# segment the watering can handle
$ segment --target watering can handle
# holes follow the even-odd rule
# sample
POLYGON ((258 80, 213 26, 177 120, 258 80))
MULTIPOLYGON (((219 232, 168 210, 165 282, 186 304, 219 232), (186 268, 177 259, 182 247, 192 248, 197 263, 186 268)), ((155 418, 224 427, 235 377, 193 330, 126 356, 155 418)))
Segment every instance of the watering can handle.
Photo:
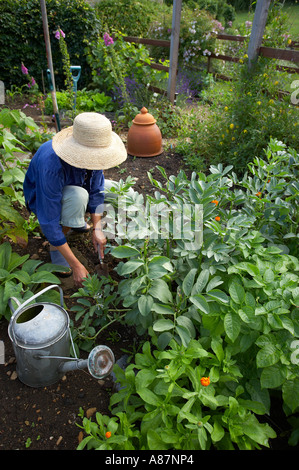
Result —
POLYGON ((60 286, 56 285, 52 285, 47 287, 33 296, 28 299, 22 304, 15 298, 14 297, 10 298, 8 302, 11 309, 11 300, 14 300, 17 304, 18 306, 17 310, 14 311, 12 317, 11 316, 11 321, 12 323, 14 319, 20 308, 25 306, 29 303, 36 298, 40 296, 47 291, 53 288, 58 288, 60 292, 60 303, 62 308, 63 306, 63 292, 60 286))

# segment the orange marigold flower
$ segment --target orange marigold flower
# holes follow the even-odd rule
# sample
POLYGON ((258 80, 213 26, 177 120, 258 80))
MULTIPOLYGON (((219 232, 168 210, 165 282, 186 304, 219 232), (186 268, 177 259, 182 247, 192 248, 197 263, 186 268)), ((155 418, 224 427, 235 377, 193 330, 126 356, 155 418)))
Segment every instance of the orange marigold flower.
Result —
POLYGON ((257 194, 256 192, 256 196, 260 197, 261 196, 261 192, 258 192, 257 194))
POLYGON ((216 216, 215 219, 216 221, 220 221, 221 217, 220 219, 220 216, 216 216))
POLYGON ((211 203, 215 203, 216 207, 219 203, 219 201, 215 200, 212 200, 211 203))
POLYGON ((200 379, 201 385, 206 386, 208 386, 210 383, 210 378, 208 377, 203 377, 200 379))
POLYGON ((110 438, 111 436, 111 432, 109 431, 107 431, 105 435, 106 438, 110 438))

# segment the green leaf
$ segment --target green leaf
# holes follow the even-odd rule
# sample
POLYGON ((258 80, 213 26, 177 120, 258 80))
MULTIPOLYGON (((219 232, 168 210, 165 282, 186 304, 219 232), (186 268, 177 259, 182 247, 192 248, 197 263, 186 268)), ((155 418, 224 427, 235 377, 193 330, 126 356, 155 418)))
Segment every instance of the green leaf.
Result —
POLYGON ((218 289, 215 289, 208 292, 207 293, 208 297, 210 297, 214 300, 220 301, 222 303, 227 303, 229 302, 229 298, 226 293, 218 289))
POLYGON ((166 331, 170 330, 174 328, 174 323, 169 319, 158 319, 153 325, 153 330, 156 331, 166 331))
POLYGON ((205 270, 202 270, 198 277, 198 278, 192 290, 192 296, 196 294, 197 294, 201 293, 207 284, 209 279, 210 274, 208 269, 203 269, 205 270))
POLYGON ((151 405, 157 406, 162 403, 158 396, 150 390, 146 388, 144 388, 137 391, 137 392, 144 402, 145 402, 151 405))
POLYGON ((271 284, 274 280, 274 273, 269 267, 264 273, 263 278, 264 280, 267 284, 271 284))
POLYGON ((148 448, 152 450, 167 450, 169 447, 170 446, 163 442, 163 441, 157 432, 152 429, 149 429, 147 433, 147 438, 148 448))
POLYGON ((129 274, 137 270, 140 266, 144 265, 144 262, 140 260, 130 260, 122 265, 120 271, 120 275, 124 276, 125 275, 129 274))
POLYGON ((31 283, 41 283, 58 284, 60 283, 59 279, 53 274, 49 272, 43 271, 42 271, 34 273, 31 277, 31 283))
POLYGON ((140 252, 136 249, 132 247, 126 246, 118 246, 113 249, 111 253, 114 257, 119 258, 129 258, 133 256, 140 255, 140 252))
POLYGON ((223 437, 225 433, 224 429, 215 417, 215 420, 212 433, 211 434, 211 438, 213 442, 217 442, 221 440, 223 437))
POLYGON ((293 414, 298 407, 299 409, 299 379, 297 376, 295 379, 286 381, 283 386, 282 389, 283 395, 283 399, 285 403, 290 409, 293 414))
POLYGON ((176 320, 177 324, 186 328, 188 331, 191 337, 194 338, 196 334, 194 326, 192 321, 187 317, 183 315, 180 315, 176 320))
POLYGON ((227 335, 232 342, 234 342, 237 338, 240 332, 240 330, 241 326, 239 317, 233 312, 229 312, 225 315, 224 320, 224 328, 227 335))
POLYGON ((195 268, 190 270, 184 279, 182 285, 182 289, 185 295, 188 296, 190 295, 194 282, 195 276, 197 272, 197 269, 195 268))
POLYGON ((282 364, 278 364, 263 369, 262 371, 260 381, 261 379, 261 387, 264 388, 275 388, 281 386, 284 382, 286 378, 286 372, 285 368, 282 364))
POLYGON ((200 294, 197 294, 190 297, 190 301, 199 309, 206 314, 208 314, 210 311, 209 305, 208 304, 204 297, 200 294))
POLYGON ((183 346, 187 347, 191 340, 192 339, 190 334, 186 327, 181 326, 177 325, 176 324, 175 329, 179 336, 182 342, 183 346))
POLYGON ((11 255, 7 269, 9 272, 13 271, 17 267, 21 265, 26 262, 27 259, 28 261, 29 255, 29 254, 23 256, 19 256, 17 253, 13 252, 11 255))
POLYGON ((0 268, 5 269, 7 269, 8 266, 10 261, 12 250, 11 246, 9 242, 5 242, 0 245, 0 268))
POLYGON ((271 366, 275 364, 279 361, 280 356, 279 352, 274 344, 268 343, 262 348, 262 349, 258 351, 256 358, 257 367, 261 368, 271 366))
POLYGON ((138 308, 142 316, 147 316, 151 311, 154 302, 153 298, 149 295, 142 295, 138 300, 138 308))
POLYGON ((245 435, 252 439, 253 441, 258 443, 264 446, 269 447, 268 440, 270 438, 275 438, 276 434, 274 430, 267 424, 260 424, 255 416, 251 415, 247 420, 243 422, 242 429, 245 435))
POLYGON ((138 372, 136 376, 135 383, 136 389, 137 391, 144 388, 148 388, 149 385, 153 382, 156 377, 156 372, 148 369, 143 369, 138 372))
POLYGON ((170 271, 173 271, 173 268, 170 262, 169 258, 162 256, 155 256, 148 264, 148 275, 150 279, 156 279, 162 277, 170 271))
POLYGON ((231 297, 234 302, 238 304, 242 304, 244 302, 245 298, 245 292, 243 288, 240 283, 234 282, 233 282, 229 288, 229 292, 231 297))
POLYGON ((166 315, 175 315, 176 312, 174 311, 172 307, 168 305, 164 305, 156 303, 153 304, 152 310, 159 314, 166 315))
POLYGON ((152 284, 148 292, 151 295, 159 300, 164 303, 168 303, 172 302, 172 294, 167 283, 162 279, 158 279, 160 280, 153 280, 152 284))

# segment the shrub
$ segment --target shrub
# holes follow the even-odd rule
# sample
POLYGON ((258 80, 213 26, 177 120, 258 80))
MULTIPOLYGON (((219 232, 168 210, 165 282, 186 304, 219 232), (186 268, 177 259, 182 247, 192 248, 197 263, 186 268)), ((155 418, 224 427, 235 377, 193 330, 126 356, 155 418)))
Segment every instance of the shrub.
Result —
POLYGON ((118 107, 122 106, 125 103, 134 103, 138 95, 145 98, 147 94, 149 84, 153 85, 167 77, 167 73, 151 69, 148 65, 150 62, 149 52, 144 45, 125 42, 122 34, 118 33, 114 35, 114 39, 106 32, 103 37, 90 44, 86 51, 88 63, 92 69, 93 85, 98 91, 103 91, 113 97, 118 107))
POLYGON ((273 63, 262 59, 259 60, 257 68, 252 72, 248 72, 246 58, 243 58, 236 73, 240 73, 233 82, 228 85, 228 91, 217 96, 217 102, 213 94, 215 88, 211 88, 209 95, 212 102, 207 119, 203 122, 198 121, 196 114, 190 120, 191 126, 177 147, 178 151, 185 155, 189 163, 195 168, 202 168, 210 162, 220 162, 224 164, 232 163, 238 172, 242 173, 246 168, 248 163, 265 148, 270 138, 276 138, 295 148, 298 148, 297 116, 298 110, 290 103, 290 95, 281 95, 279 86, 287 74, 278 76, 273 69, 273 63))
MULTIPOLYGON (((1 31, 0 42, 0 78, 4 81, 7 88, 13 84, 21 86, 24 82, 21 72, 21 63, 30 64, 31 72, 41 88, 42 84, 41 73, 46 71, 48 67, 40 4, 39 0, 21 0, 17 2, 13 0, 0 0, 0 27, 1 31)), ((62 61, 58 42, 53 35, 60 25, 65 34, 72 65, 81 65, 83 71, 79 82, 83 86, 88 84, 90 77, 84 54, 85 40, 91 40, 99 30, 100 24, 96 17, 95 11, 83 0, 47 0, 46 3, 54 70, 58 87, 63 85, 64 79, 62 61)))
POLYGON ((119 0, 115 1, 111 0, 102 0, 95 5, 95 9, 98 17, 101 21, 103 25, 111 31, 119 31, 126 35, 145 37, 146 34, 151 21, 157 8, 159 8, 159 4, 148 1, 140 2, 132 0, 119 0))

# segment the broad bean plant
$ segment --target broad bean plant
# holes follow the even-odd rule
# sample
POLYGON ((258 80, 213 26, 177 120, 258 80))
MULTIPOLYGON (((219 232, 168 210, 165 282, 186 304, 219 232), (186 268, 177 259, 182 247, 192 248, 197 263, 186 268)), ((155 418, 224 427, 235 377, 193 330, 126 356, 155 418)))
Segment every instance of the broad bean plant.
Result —
MULTIPOLYGON (((165 179, 164 184, 148 175, 156 189, 154 197, 148 195, 145 202, 138 193, 130 195, 119 189, 122 199, 114 199, 118 219, 116 244, 111 253, 119 260, 116 270, 121 279, 117 287, 117 297, 126 311, 125 322, 135 326, 140 334, 146 333, 150 339, 126 370, 115 369, 121 388, 111 399, 110 407, 114 415, 112 435, 108 440, 98 427, 90 429, 90 421, 84 418, 83 424, 89 435, 79 447, 107 449, 119 448, 118 436, 122 435, 123 448, 166 449, 254 449, 269 445, 269 439, 275 437, 275 432, 265 420, 270 411, 273 395, 281 396, 285 415, 290 418, 299 408, 298 347, 299 343, 298 236, 298 154, 277 140, 271 140, 265 154, 254 160, 241 180, 232 171, 232 167, 210 166, 210 174, 193 173, 189 180, 184 172, 168 179, 163 168, 158 168, 165 179), (122 412, 130 417, 130 434, 123 435, 122 412), (165 224, 146 214, 157 215, 158 207, 165 224), (183 229, 184 237, 178 237, 178 219, 183 229), (125 200, 127 209, 125 215, 119 202, 125 200), (140 202, 144 204, 142 212, 137 208, 140 202)), ((294 444, 299 440, 296 428, 290 441, 294 444)))

